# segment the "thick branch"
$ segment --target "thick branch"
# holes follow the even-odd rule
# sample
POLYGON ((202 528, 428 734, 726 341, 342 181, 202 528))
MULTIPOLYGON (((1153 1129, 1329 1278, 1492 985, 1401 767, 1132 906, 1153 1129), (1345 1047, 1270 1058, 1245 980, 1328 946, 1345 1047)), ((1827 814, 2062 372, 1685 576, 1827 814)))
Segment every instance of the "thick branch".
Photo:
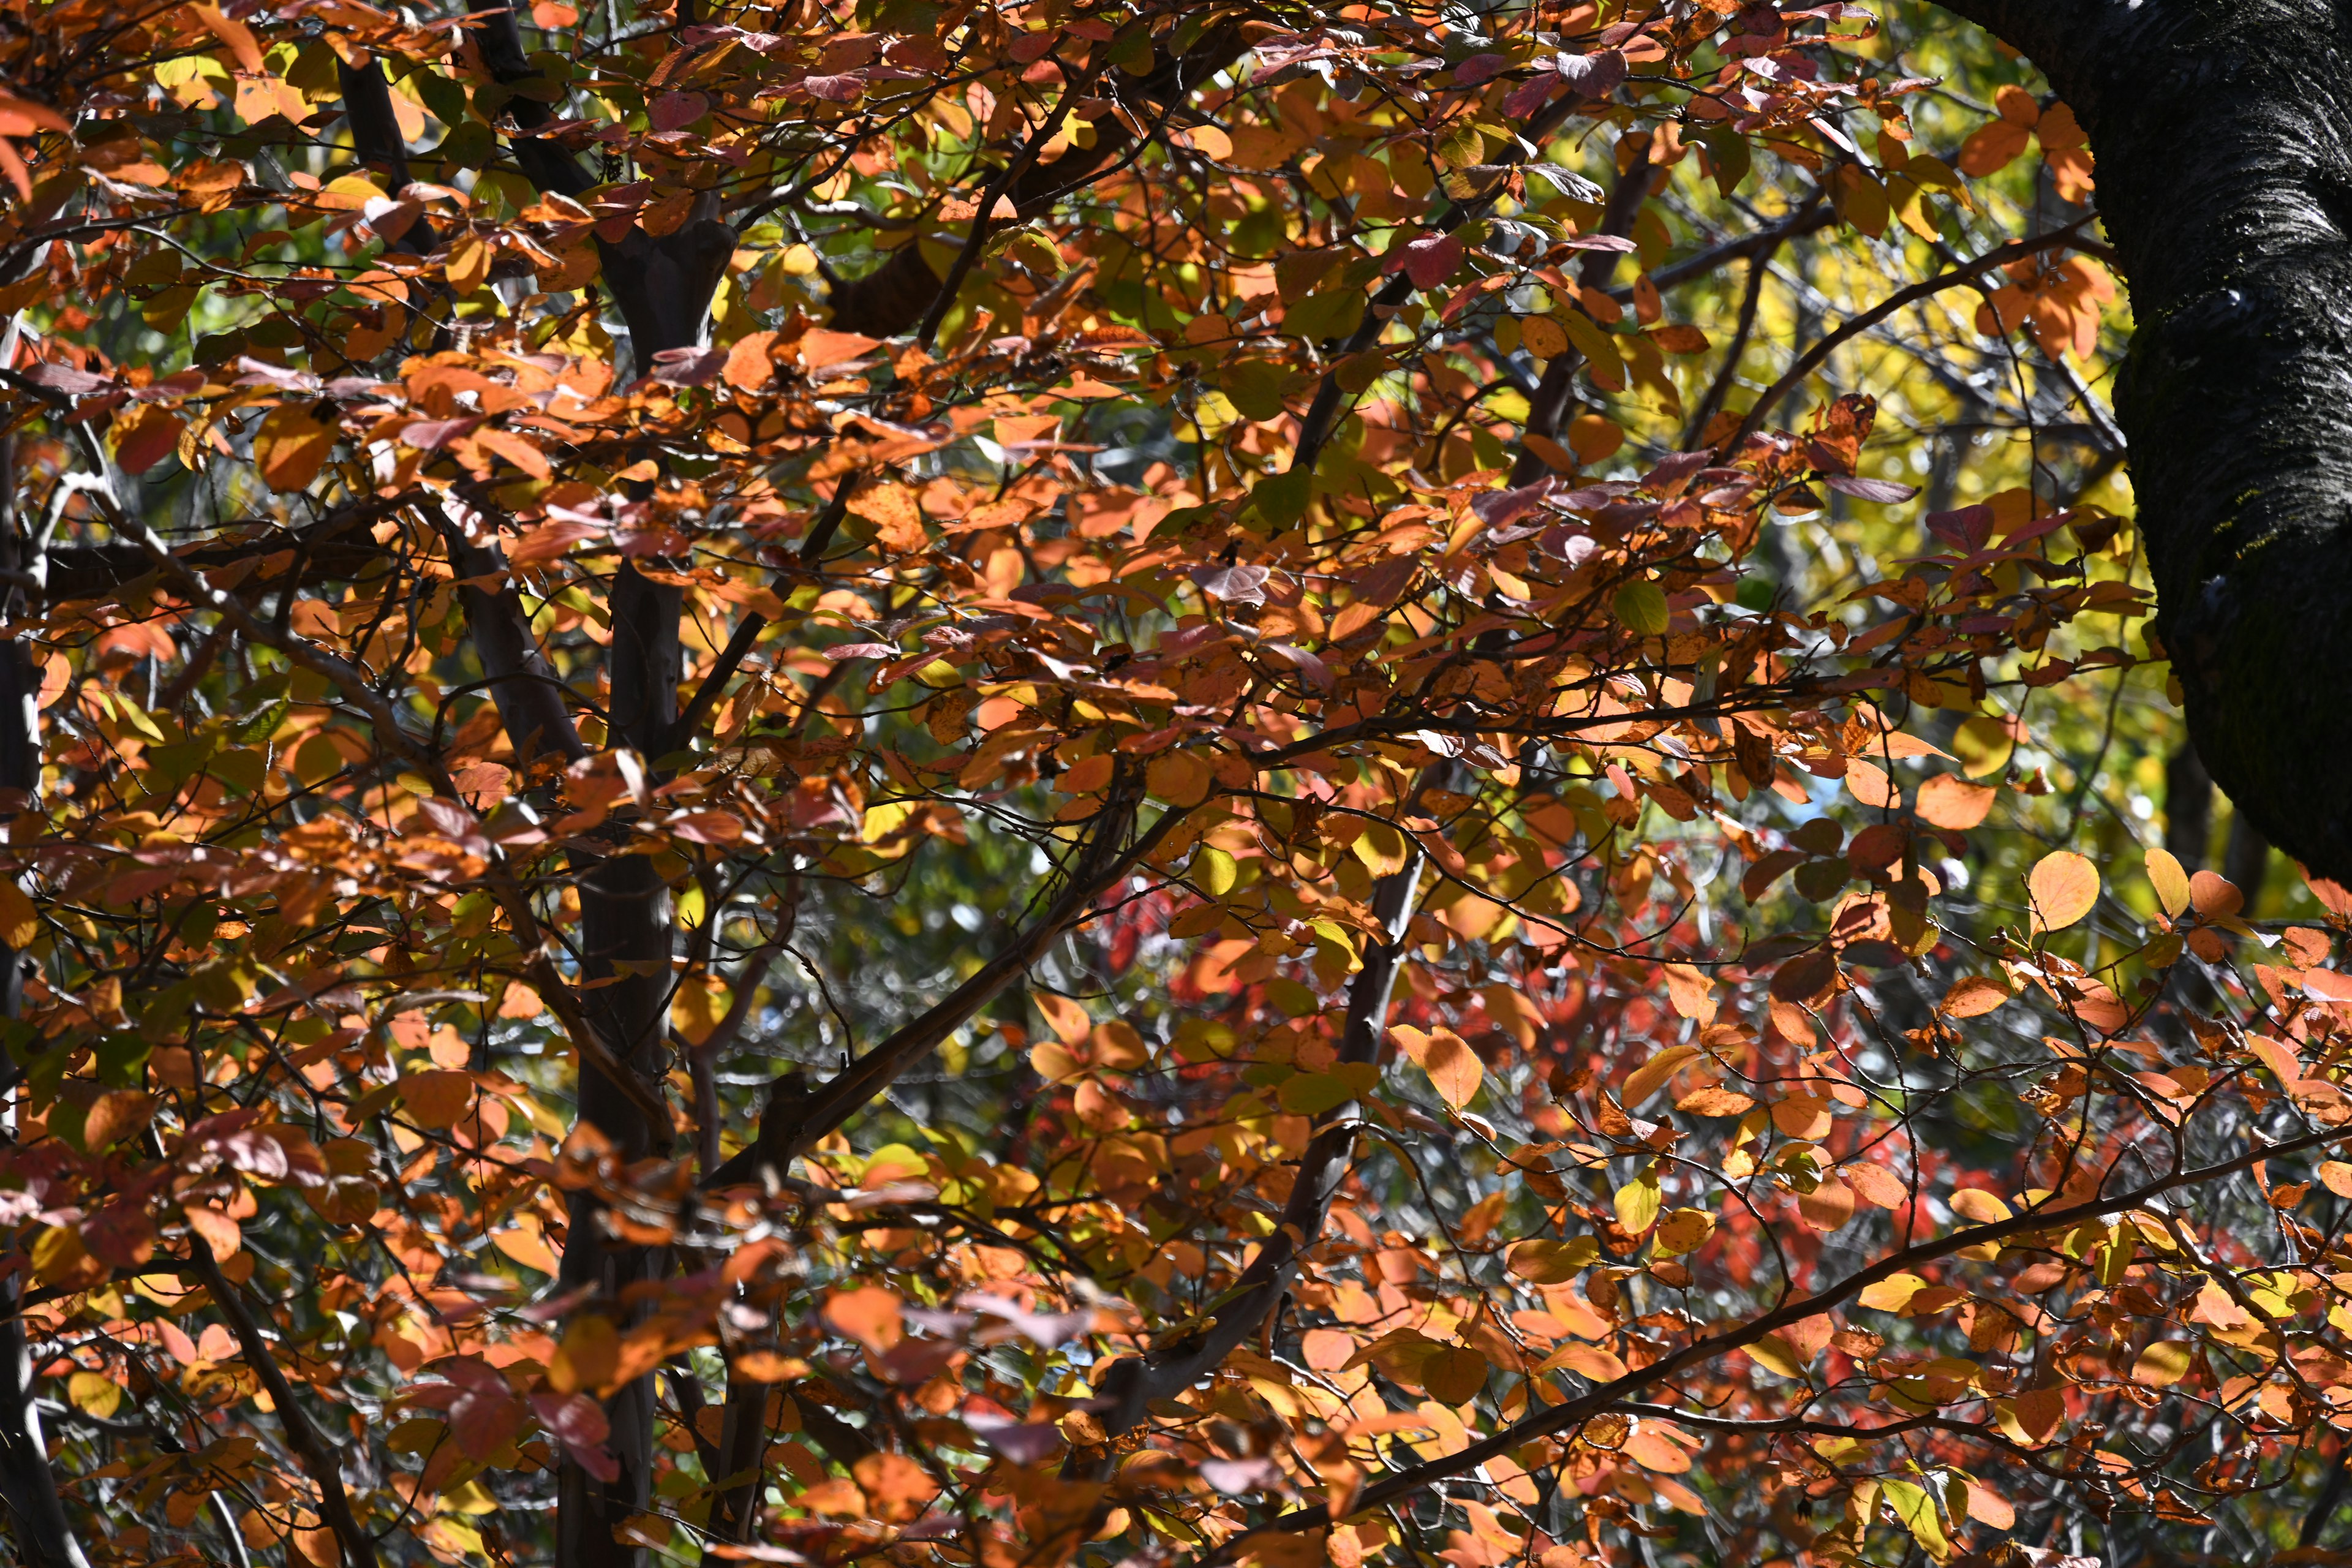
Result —
POLYGON ((191 1264, 236 1337, 245 1359, 271 1397, 289 1443, 320 1491, 319 1514, 338 1539, 345 1568, 373 1568, 377 1562, 374 1541, 354 1517, 341 1479, 340 1455, 313 1425, 236 1287, 223 1274, 205 1236, 190 1230, 191 1264))
MULTIPOLYGON (((1285 1295, 1302 1257, 1319 1240, 1358 1131, 1352 1100, 1318 1114, 1313 1136, 1298 1163, 1280 1221, 1204 1331, 1196 1338, 1120 1363, 1100 1394, 1114 1403, 1101 1418, 1114 1437, 1146 1424, 1151 1405, 1189 1388, 1255 1332, 1285 1295)), ((1388 940, 1369 950, 1350 985, 1338 1061, 1342 1064, 1377 1063, 1422 866, 1417 848, 1402 868, 1381 879, 1373 891, 1371 908, 1388 940)))
POLYGON ((1144 860, 1187 814, 1171 806, 1141 837, 1127 841, 1140 793, 1139 778, 1116 781, 1067 874, 1063 889, 1044 914, 948 996, 873 1048, 814 1093, 798 1115, 774 1136, 774 1158, 785 1163, 799 1156, 847 1120, 915 1063, 928 1056, 989 1002, 1023 975, 1054 942, 1082 920, 1099 898, 1144 860))

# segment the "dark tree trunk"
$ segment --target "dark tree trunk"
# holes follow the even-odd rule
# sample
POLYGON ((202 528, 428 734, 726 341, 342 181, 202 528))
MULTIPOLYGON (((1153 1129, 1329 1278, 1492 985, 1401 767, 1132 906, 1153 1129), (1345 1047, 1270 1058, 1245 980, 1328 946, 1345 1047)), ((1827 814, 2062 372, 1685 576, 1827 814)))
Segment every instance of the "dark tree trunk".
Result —
POLYGON ((2336 0, 1947 0, 1948 10, 1984 24, 2032 58, 2077 112, 2096 154, 2097 205, 2128 284, 2138 329, 2116 394, 2159 604, 2157 629, 2180 679, 2196 747, 2211 777, 2258 830, 2315 873, 2352 882, 2352 717, 2334 679, 2352 663, 2352 7, 2336 0))
POLYGON ((2193 745, 2183 743, 2175 752, 2166 765, 2165 847, 2188 872, 2203 868, 2211 843, 2213 785, 2193 745))
MULTIPOLYGON (((22 1562, 37 1568, 87 1568, 86 1559, 67 1519, 34 1403, 33 1369, 20 1310, 24 1274, 17 1271, 0 1283, 0 1508, 5 1508, 7 1530, 22 1562)), ((25 639, 0 640, 0 787, 12 797, 0 803, 0 821, 14 816, 37 796, 42 780, 38 716, 40 674, 25 639)), ((0 568, 40 579, 39 547, 13 514, 16 483, 14 437, 0 437, 0 568)), ((0 1015, 15 1020, 21 1009, 26 957, 0 942, 0 1015)), ((0 605, 0 612, 14 617, 21 604, 0 605)))

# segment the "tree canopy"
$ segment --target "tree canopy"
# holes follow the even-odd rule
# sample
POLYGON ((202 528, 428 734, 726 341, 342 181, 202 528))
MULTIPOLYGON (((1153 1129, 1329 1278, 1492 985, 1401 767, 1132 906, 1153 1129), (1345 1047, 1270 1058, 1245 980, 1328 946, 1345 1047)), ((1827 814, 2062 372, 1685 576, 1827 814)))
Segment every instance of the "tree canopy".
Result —
POLYGON ((2318 5, 2022 3, 797 0, 782 3, 7 0, 0 23, 0 1532, 28 1564, 901 1563, 906 1568, 1637 1568, 2339 1561, 2352 1386, 2352 853, 2328 701, 2344 292, 2283 172, 2326 63, 2273 68, 2318 5))

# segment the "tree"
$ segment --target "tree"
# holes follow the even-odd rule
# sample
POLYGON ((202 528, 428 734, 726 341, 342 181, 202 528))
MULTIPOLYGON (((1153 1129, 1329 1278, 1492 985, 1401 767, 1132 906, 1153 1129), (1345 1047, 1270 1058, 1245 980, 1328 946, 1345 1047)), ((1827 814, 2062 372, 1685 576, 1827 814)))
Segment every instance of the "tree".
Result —
POLYGON ((928 1560, 975 1563, 1885 1562, 2326 1552, 2346 1483, 2347 1007, 2337 724, 2299 665, 2332 658, 2336 393, 2334 170, 2306 146, 2341 74, 2333 16, 2168 0, 1894 6, 1618 1, 1473 10, 797 0, 772 8, 68 4, 16 7, 4 39, 0 708, 7 1135, 0 1146, 0 1528, 29 1563, 928 1560), (2210 870, 2212 782, 2231 798, 2230 880, 2210 870))

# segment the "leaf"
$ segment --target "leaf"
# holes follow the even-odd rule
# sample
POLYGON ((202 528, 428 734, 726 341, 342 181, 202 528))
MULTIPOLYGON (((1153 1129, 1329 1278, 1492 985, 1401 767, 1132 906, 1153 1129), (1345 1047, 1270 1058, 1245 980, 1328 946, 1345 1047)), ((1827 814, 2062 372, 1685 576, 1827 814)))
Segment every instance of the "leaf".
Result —
POLYGON ((2079 921, 2095 907, 2102 889, 2097 869, 2084 856, 2062 849, 2044 857, 2034 866, 2028 880, 2037 928, 2044 931, 2061 931, 2079 921))
POLYGON ((1911 1194, 1902 1177, 1884 1165, 1864 1161, 1858 1161, 1841 1167, 1839 1176, 1853 1191, 1860 1201, 1879 1208, 1895 1209, 1910 1200, 1911 1194))
POLYGON ((496 254, 490 243, 477 236, 464 235, 452 241, 445 271, 451 289, 461 297, 474 293, 488 280, 496 254))
POLYGON ((1475 1098, 1483 1079, 1483 1067, 1476 1054, 1459 1037, 1443 1029, 1433 1034, 1420 1062, 1443 1100, 1457 1110, 1465 1108, 1475 1098))
POLYGON ((43 104, 5 93, 0 93, 0 136, 29 137, 44 131, 70 133, 71 124, 55 110, 43 104))
POLYGON ((1710 1238, 1716 1228, 1715 1215, 1702 1209, 1685 1207, 1674 1210, 1660 1222, 1655 1232, 1655 1247, 1661 1255, 1676 1256, 1696 1251, 1710 1238))
POLYGON ((469 1107, 477 1089, 471 1074, 459 1070, 441 1070, 409 1074, 400 1080, 401 1098, 412 1121, 420 1127, 436 1131, 453 1126, 469 1107))
POLYGON ((1923 783, 1916 793, 1916 810, 1921 819, 1935 826, 1955 831, 1966 831, 1977 827, 1988 815, 1998 793, 1992 786, 1971 784, 1957 774, 1939 774, 1923 783))
POLYGON ((1926 1553, 1939 1563, 1951 1556, 1952 1547, 1945 1531, 1940 1512, 1932 1495, 1923 1488, 1908 1482, 1890 1479, 1881 1482, 1881 1497, 1926 1553))
POLYGON ((1664 635, 1670 624, 1670 608, 1663 590, 1654 582, 1643 580, 1629 583, 1619 589, 1612 601, 1612 610, 1619 622, 1638 636, 1649 637, 1664 635))
POLYGON ((1466 1347, 1443 1347, 1423 1363, 1420 1373, 1423 1385, 1432 1397, 1445 1405, 1459 1405, 1466 1404, 1483 1389, 1492 1368, 1483 1354, 1466 1347))
POLYGON ((2352 1163, 2336 1161, 2325 1161, 2318 1164, 2316 1173, 2321 1183, 2332 1193, 2340 1197, 2352 1198, 2352 1163))
POLYGON ((1956 732, 1952 744, 1967 776, 1979 780, 2003 771, 2014 751, 2016 741, 2007 721, 1980 716, 1964 721, 1956 732))
POLYGON ((1973 179, 1983 178, 1999 171, 2025 152, 2032 139, 2028 129, 2003 120, 1990 122, 1969 135, 1963 143, 1955 163, 1959 172, 1973 179))
POLYGON ((77 1371, 68 1378, 68 1398, 74 1406, 101 1420, 111 1416, 120 1405, 124 1389, 122 1384, 115 1379, 93 1372, 77 1371))
POLYGON ((1953 1019, 1969 1019, 1989 1015, 2011 1000, 2010 992, 2000 982, 1985 976, 1965 976, 1953 984, 1938 1006, 1938 1011, 1953 1019))
POLYGON ((2193 1347, 2185 1342, 2157 1341, 2142 1351, 2133 1364, 2131 1374, 2133 1381, 2147 1386, 2161 1388, 2170 1386, 2186 1375, 2193 1359, 2193 1347))
POLYGON ((1625 1376, 1628 1369, 1617 1355, 1600 1346, 1571 1343, 1556 1352, 1538 1366, 1540 1371, 1569 1370, 1596 1384, 1609 1384, 1625 1376))
POLYGON ((1509 1251, 1507 1266, 1510 1272, 1538 1285, 1563 1283, 1599 1259, 1599 1247, 1594 1238, 1587 1237, 1567 1241, 1535 1239, 1518 1243, 1509 1251))
POLYGON ((1076 1046, 1089 1038, 1093 1027, 1091 1016, 1085 1006, 1074 999, 1042 990, 1031 992, 1031 998, 1058 1040, 1066 1046, 1076 1046))
POLYGON ((331 403, 280 405, 265 416, 253 438, 253 452, 263 479, 272 489, 282 491, 305 490, 313 480, 340 437, 340 423, 331 403))
POLYGON ((1417 289, 1433 289, 1448 280, 1467 258, 1463 242, 1450 235, 1425 235, 1406 244, 1402 251, 1402 267, 1407 276, 1417 289))
POLYGON ((1799 1201, 1800 1215, 1810 1227, 1824 1233, 1835 1231, 1850 1222, 1856 1209, 1854 1190, 1834 1176, 1823 1179, 1811 1193, 1801 1194, 1799 1201))
POLYGON ((751 332, 736 342, 729 351, 722 374, 727 384, 742 391, 757 391, 767 385, 774 372, 770 352, 779 334, 771 330, 751 332))
POLYGON ((1913 1297, 1927 1287, 1925 1279, 1914 1273, 1898 1272, 1864 1288, 1856 1297, 1857 1304, 1867 1309, 1898 1313, 1904 1310, 1913 1297))
POLYGON ((32 901, 13 880, 0 876, 0 942, 17 952, 28 948, 38 935, 40 928, 38 914, 32 901))
POLYGON ((1719 1009, 1709 979, 1703 972, 1689 964, 1669 963, 1663 967, 1671 1002, 1677 1014, 1692 1020, 1703 1028, 1714 1023, 1719 1009))
POLYGON ((264 57, 253 32, 243 22, 228 17, 218 6, 196 5, 192 8, 195 16, 231 50, 241 70, 257 76, 267 69, 264 57))
POLYGON ((2011 1217, 2011 1211, 2008 1204, 1996 1194, 1979 1188, 1964 1188, 1953 1193, 1948 1205, 1956 1215, 1979 1225, 1995 1224, 2011 1217))
POLYGON ((2149 848, 2146 853, 2147 873, 2167 916, 2177 920, 2191 904, 2190 881, 2179 860, 2168 850, 2159 847, 2149 848))
POLYGON ((1620 1225, 1629 1234, 1638 1236, 1646 1233, 1657 1219, 1662 1205, 1661 1186, 1655 1173, 1651 1173, 1617 1189, 1612 1198, 1612 1205, 1620 1225))
POLYGON ((1378 1085, 1380 1071, 1373 1063, 1343 1063, 1324 1073, 1299 1073, 1283 1081, 1277 1096, 1283 1109, 1294 1114, 1316 1117, 1361 1098, 1378 1085))
POLYGON ((1830 475, 1823 480, 1829 489, 1853 498, 1881 504, 1893 504, 1910 500, 1919 493, 1917 487, 1887 480, 1843 475, 1830 475))
POLYGON ((1192 867, 1192 879, 1202 890, 1215 897, 1221 897, 1232 891, 1238 882, 1239 869, 1237 861, 1230 853, 1211 846, 1203 846, 1194 853, 1192 867))
POLYGON ((1661 1051, 1627 1078, 1621 1091, 1621 1103, 1629 1110, 1649 1099, 1685 1065, 1699 1056, 1698 1047, 1688 1045, 1676 1045, 1661 1051))

